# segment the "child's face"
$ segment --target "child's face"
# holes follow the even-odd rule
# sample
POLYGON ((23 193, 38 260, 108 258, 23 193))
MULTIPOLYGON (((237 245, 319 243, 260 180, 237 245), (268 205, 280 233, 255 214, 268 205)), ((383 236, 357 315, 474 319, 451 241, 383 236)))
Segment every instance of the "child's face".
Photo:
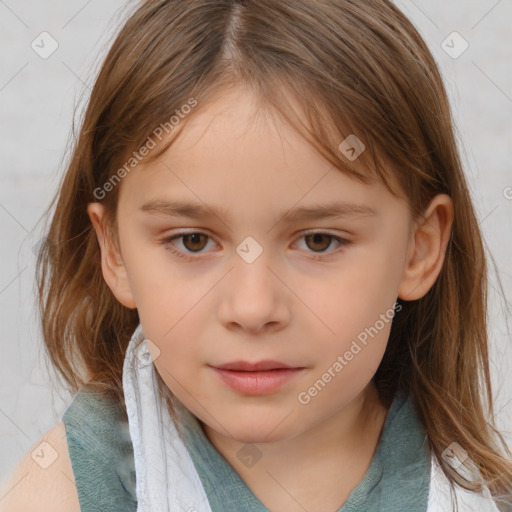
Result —
POLYGON ((137 168, 123 180, 118 209, 119 236, 123 265, 109 284, 120 301, 129 307, 137 307, 145 335, 160 349, 154 365, 170 389, 196 416, 220 434, 245 442, 269 442, 298 435, 337 413, 364 391, 381 362, 390 331, 394 303, 405 284, 404 273, 410 250, 411 221, 406 203, 391 195, 383 184, 364 185, 334 169, 287 125, 254 117, 250 94, 241 90, 224 96, 189 121, 180 137, 160 161, 137 168), (240 360, 251 362, 274 360, 300 369, 277 388, 251 392, 229 387, 213 367, 240 360), (312 219, 290 219, 285 215, 295 209, 325 205, 336 202, 374 209, 376 213, 312 219), (143 205, 155 201, 177 201, 224 211, 219 217, 211 213, 197 218, 172 216, 140 210, 143 205), (182 232, 198 233, 202 236, 177 239, 165 246, 161 241, 182 232), (310 229, 325 235, 314 237, 303 234, 310 229), (349 241, 345 247, 327 234, 349 241), (170 247, 182 252, 183 258, 171 252, 170 247))

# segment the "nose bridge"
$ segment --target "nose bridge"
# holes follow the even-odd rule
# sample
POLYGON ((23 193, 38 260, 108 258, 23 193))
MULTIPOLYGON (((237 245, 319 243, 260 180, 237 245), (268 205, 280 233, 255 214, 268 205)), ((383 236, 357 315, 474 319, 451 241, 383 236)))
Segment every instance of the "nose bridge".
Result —
POLYGON ((259 259, 266 260, 268 255, 268 246, 266 249, 263 245, 263 243, 260 236, 260 242, 253 236, 249 235, 236 247, 236 252, 246 265, 251 265, 259 259), (262 254, 265 257, 261 258, 262 254))
POLYGON ((251 293, 266 293, 265 289, 272 286, 272 273, 269 268, 272 264, 271 259, 271 251, 268 247, 264 247, 263 243, 258 242, 254 236, 247 236, 235 249, 236 254, 234 274, 232 278, 236 286, 242 288, 242 293, 245 293, 244 287, 251 293))
POLYGON ((236 248, 236 256, 233 261, 234 266, 227 281, 227 289, 219 313, 224 324, 236 323, 248 330, 257 331, 267 324, 280 324, 284 319, 285 305, 282 301, 282 283, 277 279, 272 270, 271 253, 252 237, 247 237, 236 248))

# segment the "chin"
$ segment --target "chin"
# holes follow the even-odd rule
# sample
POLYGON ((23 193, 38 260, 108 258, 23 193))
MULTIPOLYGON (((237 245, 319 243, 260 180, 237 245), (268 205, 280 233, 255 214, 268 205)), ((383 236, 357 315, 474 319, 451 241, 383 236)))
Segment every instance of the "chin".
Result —
POLYGON ((231 440, 244 444, 265 444, 274 442, 282 440, 282 436, 267 436, 266 433, 262 432, 247 431, 243 432, 242 431, 233 436, 233 433, 230 437, 231 440))
MULTIPOLYGON (((294 425, 287 422, 283 422, 283 417, 265 419, 247 415, 243 420, 235 419, 232 424, 223 423, 229 434, 230 439, 241 443, 248 444, 271 443, 281 441, 298 435, 300 432, 291 431, 290 428, 294 425)), ((218 433, 226 437, 226 431, 218 433)))

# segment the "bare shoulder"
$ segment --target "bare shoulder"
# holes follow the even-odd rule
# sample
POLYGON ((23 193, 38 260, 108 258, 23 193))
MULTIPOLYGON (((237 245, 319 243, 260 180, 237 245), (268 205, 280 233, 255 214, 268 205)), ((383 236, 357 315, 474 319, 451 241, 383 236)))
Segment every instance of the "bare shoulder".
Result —
POLYGON ((64 422, 60 421, 40 438, 31 448, 21 461, 15 470, 5 488, 0 489, 0 512, 80 512, 80 506, 66 438, 66 431, 64 422))

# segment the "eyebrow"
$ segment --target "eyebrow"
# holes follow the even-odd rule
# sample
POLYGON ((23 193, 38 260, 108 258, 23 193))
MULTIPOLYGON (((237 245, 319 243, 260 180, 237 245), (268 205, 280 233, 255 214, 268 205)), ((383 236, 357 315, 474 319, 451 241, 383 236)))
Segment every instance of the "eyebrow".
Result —
MULTIPOLYGON (((319 204, 314 204, 304 207, 292 208, 291 210, 282 212, 278 217, 276 223, 281 221, 292 222, 310 220, 319 220, 325 218, 337 218, 363 216, 374 216, 378 215, 377 210, 369 206, 365 205, 335 201, 319 204)), ((227 209, 223 207, 212 205, 208 206, 203 204, 181 201, 159 200, 158 199, 147 202, 140 207, 141 211, 156 215, 162 215, 174 217, 183 217, 197 219, 202 219, 210 217, 213 215, 221 219, 225 219, 231 224, 232 217, 227 209)))

